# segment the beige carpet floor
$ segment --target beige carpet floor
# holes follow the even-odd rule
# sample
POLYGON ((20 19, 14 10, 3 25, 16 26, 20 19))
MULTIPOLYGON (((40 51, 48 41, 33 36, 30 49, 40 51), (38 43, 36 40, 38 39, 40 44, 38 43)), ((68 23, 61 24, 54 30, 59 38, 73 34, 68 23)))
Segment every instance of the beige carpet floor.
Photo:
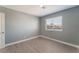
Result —
POLYGON ((30 40, 20 43, 6 47, 0 50, 0 52, 5 53, 74 53, 79 52, 78 49, 70 46, 59 43, 51 40, 39 37, 39 38, 34 39, 30 40))

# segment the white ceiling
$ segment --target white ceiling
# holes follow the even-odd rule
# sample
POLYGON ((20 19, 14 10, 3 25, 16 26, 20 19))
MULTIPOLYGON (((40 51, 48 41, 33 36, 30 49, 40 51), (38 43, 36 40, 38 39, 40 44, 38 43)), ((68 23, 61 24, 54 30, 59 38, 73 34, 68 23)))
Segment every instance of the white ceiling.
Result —
POLYGON ((4 5, 6 6, 2 6, 4 7, 12 9, 18 11, 22 12, 36 16, 40 17, 53 13, 57 12, 70 8, 77 6, 75 5, 44 5, 45 7, 45 9, 43 9, 39 6, 41 5, 4 5))

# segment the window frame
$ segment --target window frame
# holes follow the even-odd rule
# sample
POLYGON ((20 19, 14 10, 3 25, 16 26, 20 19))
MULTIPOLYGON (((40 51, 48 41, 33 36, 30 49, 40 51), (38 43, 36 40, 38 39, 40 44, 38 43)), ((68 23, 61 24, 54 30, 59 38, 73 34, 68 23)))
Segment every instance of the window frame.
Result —
POLYGON ((47 20, 52 19, 59 17, 61 17, 62 25, 63 26, 63 17, 61 16, 55 16, 57 17, 52 17, 45 20, 45 30, 48 31, 63 31, 63 28, 61 29, 47 29, 47 20))

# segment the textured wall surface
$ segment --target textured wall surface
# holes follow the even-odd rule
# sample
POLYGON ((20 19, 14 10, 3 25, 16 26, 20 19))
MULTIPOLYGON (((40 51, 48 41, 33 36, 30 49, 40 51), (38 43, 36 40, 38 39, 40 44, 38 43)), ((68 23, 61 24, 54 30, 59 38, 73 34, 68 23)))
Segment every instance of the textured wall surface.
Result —
POLYGON ((70 9, 59 12, 58 12, 54 14, 49 15, 41 18, 41 34, 55 39, 67 42, 79 45, 79 7, 75 7, 75 8, 70 9), (45 28, 45 21, 46 19, 56 17, 57 16, 61 16, 64 18, 62 20, 64 27, 63 31, 46 31, 45 28))
POLYGON ((22 40, 25 38, 27 38, 35 36, 39 34, 39 19, 37 17, 30 15, 19 12, 9 9, 2 7, 0 7, 0 12, 6 13, 5 14, 5 34, 6 38, 5 36, 5 42, 6 44, 9 43, 17 41, 22 40), (24 38, 24 36, 25 36, 25 37, 24 38))
POLYGON ((77 7, 70 9, 59 12, 57 12, 57 13, 42 17, 43 18, 38 18, 34 16, 30 15, 20 12, 9 9, 2 7, 0 7, 0 12, 6 13, 5 14, 5 35, 6 33, 5 37, 6 35, 5 40, 6 44, 9 43, 21 40, 25 39, 24 38, 25 35, 25 38, 29 38, 40 34, 53 38, 55 38, 55 39, 71 43, 79 45, 79 7, 77 7), (56 17, 57 16, 61 16, 64 18, 62 19, 63 21, 64 28, 63 31, 46 31, 45 28, 45 20, 49 18, 56 17))

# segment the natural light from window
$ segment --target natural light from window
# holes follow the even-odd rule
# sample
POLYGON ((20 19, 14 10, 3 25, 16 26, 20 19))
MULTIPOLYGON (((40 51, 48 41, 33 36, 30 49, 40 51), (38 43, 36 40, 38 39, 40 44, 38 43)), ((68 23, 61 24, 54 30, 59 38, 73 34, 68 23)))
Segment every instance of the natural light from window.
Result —
POLYGON ((56 17, 47 19, 46 22, 46 30, 58 31, 62 31, 63 30, 62 17, 63 16, 58 16, 56 17))

